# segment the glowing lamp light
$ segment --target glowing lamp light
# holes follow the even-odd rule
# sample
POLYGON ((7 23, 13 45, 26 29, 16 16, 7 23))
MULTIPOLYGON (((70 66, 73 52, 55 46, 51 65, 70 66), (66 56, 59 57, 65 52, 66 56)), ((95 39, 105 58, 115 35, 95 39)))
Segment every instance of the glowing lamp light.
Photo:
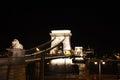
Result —
POLYGON ((105 62, 102 62, 102 64, 105 64, 105 62))
POLYGON ((35 50, 39 52, 40 51, 39 48, 35 48, 37 49, 35 50))
POLYGON ((94 62, 94 64, 98 64, 98 62, 94 62))

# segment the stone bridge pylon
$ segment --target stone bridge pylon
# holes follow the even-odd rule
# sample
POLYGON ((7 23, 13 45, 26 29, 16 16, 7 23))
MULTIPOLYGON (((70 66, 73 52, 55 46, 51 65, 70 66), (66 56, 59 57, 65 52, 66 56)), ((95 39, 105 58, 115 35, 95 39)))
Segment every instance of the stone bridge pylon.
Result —
POLYGON ((51 39, 54 39, 55 38, 55 40, 53 42, 51 42, 51 47, 55 46, 56 44, 58 44, 59 42, 63 40, 63 42, 62 42, 62 46, 59 47, 57 47, 51 50, 50 53, 51 55, 60 54, 61 53, 65 55, 68 55, 68 56, 71 55, 71 43, 70 43, 70 39, 72 35, 71 30, 51 30, 50 36, 51 35, 51 39), (60 49, 60 47, 62 47, 62 50, 60 51, 59 49, 60 49), (64 39, 64 40, 63 39, 64 39))

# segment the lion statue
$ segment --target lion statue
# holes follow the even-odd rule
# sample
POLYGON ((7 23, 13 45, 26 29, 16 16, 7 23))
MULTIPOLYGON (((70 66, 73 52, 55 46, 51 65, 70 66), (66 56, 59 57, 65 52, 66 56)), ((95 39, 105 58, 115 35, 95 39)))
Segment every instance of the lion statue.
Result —
POLYGON ((12 42, 12 48, 23 49, 23 45, 19 43, 18 39, 14 39, 12 42))

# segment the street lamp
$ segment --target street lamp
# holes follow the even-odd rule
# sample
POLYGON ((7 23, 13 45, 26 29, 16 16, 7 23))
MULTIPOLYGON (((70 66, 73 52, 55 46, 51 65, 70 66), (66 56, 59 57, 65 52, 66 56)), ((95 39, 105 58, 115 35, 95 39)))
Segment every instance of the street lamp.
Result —
POLYGON ((103 80, 101 79, 102 77, 102 71, 101 73, 102 69, 101 71, 101 65, 104 65, 106 63, 102 60, 100 60, 96 62, 93 63, 97 65, 98 63, 99 73, 99 80, 103 80))

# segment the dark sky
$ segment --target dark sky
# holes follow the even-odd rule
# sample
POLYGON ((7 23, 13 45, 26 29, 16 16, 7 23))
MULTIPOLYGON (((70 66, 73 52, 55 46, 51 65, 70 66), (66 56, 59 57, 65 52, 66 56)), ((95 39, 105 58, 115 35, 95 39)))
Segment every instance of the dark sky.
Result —
POLYGON ((97 53, 104 52, 110 52, 114 50, 120 51, 120 40, 119 36, 120 32, 119 27, 120 26, 119 21, 119 11, 114 9, 107 9, 87 8, 3 8, 5 9, 1 9, 0 20, 0 49, 3 50, 11 46, 11 43, 14 38, 17 38, 24 47, 26 49, 28 49, 39 45, 51 39, 51 36, 48 34, 52 31, 50 30, 61 30, 66 29, 71 30, 72 34, 71 39, 71 45, 73 49, 76 46, 82 46, 85 48, 87 48, 89 46, 95 49, 97 53))

